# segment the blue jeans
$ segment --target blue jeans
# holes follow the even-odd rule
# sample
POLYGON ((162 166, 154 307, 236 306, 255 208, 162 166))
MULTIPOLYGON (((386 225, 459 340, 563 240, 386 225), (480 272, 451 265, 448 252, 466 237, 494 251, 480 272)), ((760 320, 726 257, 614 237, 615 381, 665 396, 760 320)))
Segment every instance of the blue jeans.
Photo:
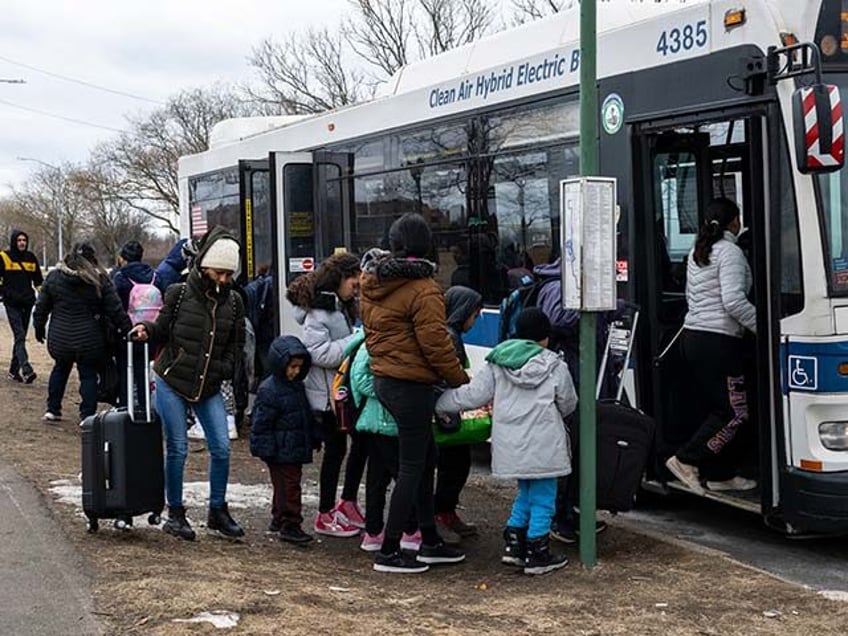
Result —
POLYGON ((5 308, 9 324, 12 330, 14 342, 13 343, 12 354, 9 371, 13 375, 20 372, 26 375, 31 374, 33 370, 29 362, 28 355, 26 348, 26 337, 29 326, 32 309, 32 305, 27 305, 23 306, 6 304, 5 308))
POLYGON ((216 508, 223 506, 226 501, 226 492, 228 479, 230 450, 227 426, 226 409, 220 392, 200 402, 190 403, 174 391, 163 379, 156 377, 156 383, 154 403, 162 422, 166 445, 165 479, 166 483, 166 499, 169 507, 178 507, 183 505, 183 475, 187 452, 187 436, 186 413, 187 406, 191 405, 204 431, 209 455, 209 482, 210 486, 209 507, 216 508))
MULTIPOLYGON (((98 374, 96 364, 76 361, 79 378, 79 392, 81 399, 79 409, 80 421, 89 416, 95 414, 97 407, 97 396, 98 374)), ((56 415, 62 415, 62 403, 68 379, 74 364, 74 360, 64 359, 56 359, 48 381, 47 410, 56 415)))
POLYGON ((507 523, 509 527, 528 529, 527 535, 528 539, 537 539, 549 535, 556 504, 557 478, 549 478, 545 479, 518 479, 518 493, 514 501, 511 515, 507 523))

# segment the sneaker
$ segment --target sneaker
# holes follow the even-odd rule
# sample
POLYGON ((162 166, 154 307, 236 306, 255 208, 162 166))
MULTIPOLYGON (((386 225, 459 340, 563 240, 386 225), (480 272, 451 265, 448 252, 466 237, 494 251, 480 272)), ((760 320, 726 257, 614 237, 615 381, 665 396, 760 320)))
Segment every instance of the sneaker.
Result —
POLYGON ((278 534, 282 530, 283 524, 281 520, 276 519, 272 519, 265 533, 269 535, 273 535, 278 534))
POLYGON ((345 522, 349 526, 353 526, 360 529, 365 529, 365 518, 357 502, 352 500, 340 500, 337 504, 334 510, 345 522))
POLYGON ((413 534, 403 533, 400 544, 401 549, 417 552, 420 550, 422 543, 422 536, 420 530, 416 530, 413 534))
POLYGON ((7 376, 9 380, 15 381, 16 382, 23 383, 24 379, 23 378, 19 372, 14 373, 10 371, 7 376))
POLYGON ((436 528, 439 535, 446 544, 456 545, 460 543, 462 538, 459 533, 452 529, 449 523, 448 515, 445 513, 440 513, 435 515, 436 528))
POLYGON ((731 479, 723 481, 707 481, 706 484, 707 489, 711 491, 746 491, 755 489, 757 486, 757 482, 740 476, 736 476, 731 479))
POLYGON ((290 523, 284 525, 279 534, 281 540, 287 542, 298 545, 303 545, 312 541, 313 541, 313 537, 304 532, 299 524, 294 523, 290 523))
POLYGON ((461 550, 448 546, 443 541, 438 544, 430 546, 422 544, 416 558, 420 562, 428 564, 449 564, 458 563, 464 561, 466 557, 465 553, 461 550))
POLYGON ((570 523, 562 521, 559 522, 555 521, 552 525, 550 532, 550 537, 558 541, 569 545, 577 543, 578 539, 578 534, 576 528, 570 523))
POLYGON ((200 440, 205 440, 205 435, 201 425, 196 421, 187 431, 187 436, 189 439, 200 440))
POLYGON ((47 410, 43 416, 43 420, 47 422, 57 422, 62 420, 62 417, 60 413, 55 413, 47 410))
POLYGON ((356 536, 360 533, 360 529, 354 526, 350 525, 338 515, 334 510, 330 512, 320 513, 316 516, 313 528, 314 532, 322 535, 343 538, 356 536))
POLYGON ((450 529, 462 538, 477 536, 478 532, 476 525, 470 523, 466 523, 455 511, 447 513, 437 513, 436 517, 442 524, 450 529))
POLYGON ((395 573, 421 573, 425 572, 429 569, 428 565, 417 560, 415 556, 401 550, 399 550, 391 554, 386 555, 381 552, 376 553, 373 569, 378 572, 395 573))
POLYGON ((676 456, 672 456, 664 463, 671 473, 685 485, 698 494, 703 495, 705 491, 700 481, 697 467, 686 464, 678 460, 676 456))
POLYGON ((360 545, 360 549, 367 552, 380 552, 384 538, 384 533, 382 532, 376 535, 372 535, 367 533, 363 533, 363 537, 360 545))
POLYGON ((26 384, 31 384, 36 380, 37 376, 37 375, 34 371, 30 371, 29 373, 24 375, 23 378, 23 382, 26 384))

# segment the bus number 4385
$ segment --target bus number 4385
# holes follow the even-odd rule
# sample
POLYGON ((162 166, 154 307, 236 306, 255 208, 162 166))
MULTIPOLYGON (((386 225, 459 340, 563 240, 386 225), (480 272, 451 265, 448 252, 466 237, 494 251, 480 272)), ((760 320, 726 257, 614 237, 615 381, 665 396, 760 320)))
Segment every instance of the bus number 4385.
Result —
POLYGON ((681 28, 675 27, 671 29, 662 31, 656 46, 656 51, 664 56, 673 55, 683 51, 688 51, 694 48, 701 48, 705 46, 708 40, 707 24, 706 20, 702 20, 694 24, 687 24, 681 28))

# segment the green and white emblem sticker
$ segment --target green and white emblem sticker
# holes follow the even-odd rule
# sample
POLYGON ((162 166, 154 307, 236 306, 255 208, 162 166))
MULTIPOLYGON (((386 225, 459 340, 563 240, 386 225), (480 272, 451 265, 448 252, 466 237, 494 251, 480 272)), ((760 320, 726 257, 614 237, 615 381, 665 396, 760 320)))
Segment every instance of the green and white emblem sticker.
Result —
POLYGON ((612 93, 606 97, 602 104, 601 112, 603 127, 606 133, 611 135, 616 133, 622 128, 624 117, 624 106, 622 98, 617 93, 612 93))

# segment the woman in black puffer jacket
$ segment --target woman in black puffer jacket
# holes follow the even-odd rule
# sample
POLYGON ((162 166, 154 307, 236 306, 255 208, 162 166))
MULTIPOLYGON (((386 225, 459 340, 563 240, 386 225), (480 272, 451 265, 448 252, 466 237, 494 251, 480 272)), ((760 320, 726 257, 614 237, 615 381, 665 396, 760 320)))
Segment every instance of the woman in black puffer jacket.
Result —
POLYGON ((194 540, 196 534, 186 519, 183 503, 183 475, 187 452, 186 408, 192 407, 204 431, 210 458, 209 465, 210 494, 207 528, 230 538, 243 537, 244 531, 230 516, 226 502, 230 449, 227 427, 227 413, 220 389, 223 381, 232 379, 236 357, 242 355, 245 341, 244 308, 241 296, 231 288, 233 276, 239 265, 239 244, 225 229, 216 226, 199 241, 197 254, 185 283, 171 285, 166 292, 163 306, 155 322, 140 323, 133 328, 135 338, 164 346, 154 365, 156 375, 155 406, 162 421, 166 442, 166 497, 170 516, 163 526, 165 532, 187 540, 194 540))
POLYGON ((48 351, 55 363, 48 382, 47 411, 44 416, 45 421, 61 420, 63 396, 72 367, 76 363, 80 382, 80 420, 94 414, 97 406, 98 369, 102 358, 108 353, 102 318, 125 334, 131 329, 132 325, 107 274, 99 267, 94 249, 87 243, 77 243, 63 261, 47 276, 38 298, 33 316, 34 332, 38 342, 44 343, 47 321, 50 316, 50 325, 47 340, 48 351))

